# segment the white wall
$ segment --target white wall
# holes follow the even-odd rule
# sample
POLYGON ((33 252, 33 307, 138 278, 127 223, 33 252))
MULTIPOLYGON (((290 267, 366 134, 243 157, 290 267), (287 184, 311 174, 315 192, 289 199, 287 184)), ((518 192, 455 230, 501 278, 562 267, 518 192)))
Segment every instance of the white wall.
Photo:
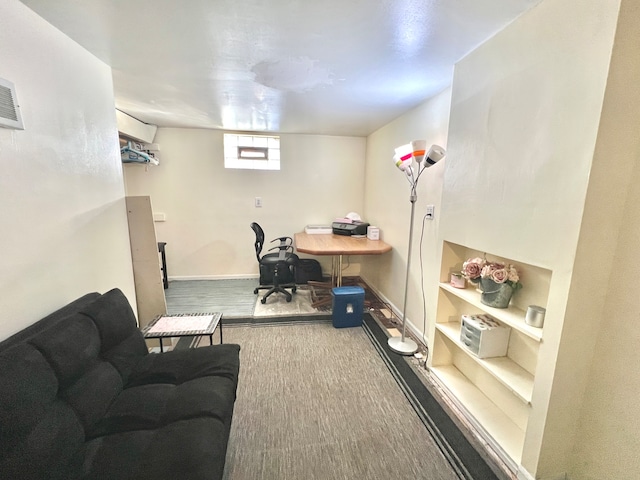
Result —
MULTIPOLYGON (((160 128, 154 140, 161 147, 159 167, 125 166, 127 195, 150 195, 154 212, 166 213, 166 222, 156 222, 157 241, 166 241, 169 278, 210 277, 245 277, 259 273, 253 246, 255 237, 249 226, 253 220, 261 224, 268 240, 302 231, 307 224, 330 224, 333 219, 352 211, 363 213, 365 138, 303 135, 281 135, 281 171, 226 170, 223 164, 222 131, 210 130, 160 128), (263 208, 254 207, 254 197, 262 197, 263 208)), ((352 257, 354 264, 345 274, 358 274, 358 257, 352 257)), ((330 273, 330 260, 320 257, 325 273, 330 273)))
MULTIPOLYGON (((395 148, 413 140, 425 139, 429 145, 436 143, 447 149, 447 133, 451 95, 450 88, 380 129, 367 138, 365 213, 367 220, 381 229, 382 239, 394 247, 390 253, 377 257, 373 257, 364 263, 361 274, 372 287, 391 304, 399 316, 403 307, 407 262, 410 213, 411 205, 409 200, 410 190, 406 178, 395 166, 392 160, 395 148)), ((422 285, 420 279, 420 252, 422 248, 422 264, 426 277, 433 277, 437 283, 437 261, 439 248, 437 235, 441 212, 442 177, 447 158, 425 171, 418 184, 418 198, 415 209, 414 231, 407 311, 407 322, 417 333, 425 330, 423 318, 422 285), (420 241, 424 215, 428 204, 436 205, 435 220, 426 221, 422 245, 420 241)), ((427 317, 430 321, 435 310, 435 296, 425 280, 427 300, 427 317)))
MULTIPOLYGON (((458 63, 454 75, 448 154, 445 167, 440 238, 489 253, 553 270, 544 331, 544 340, 541 344, 532 407, 521 465, 538 478, 555 478, 567 471, 582 397, 584 393, 602 307, 603 295, 583 295, 580 290, 593 287, 594 277, 573 278, 574 270, 596 142, 617 18, 619 0, 547 0, 538 5, 458 63)), ((602 259, 612 256, 612 248, 600 244, 602 259)), ((609 265, 605 261, 601 276, 608 278, 609 265)))
POLYGON ((640 376, 637 369, 640 359, 640 333, 637 327, 640 309, 635 285, 637 281, 636 265, 640 262, 640 209, 640 189, 636 188, 640 180, 640 134, 640 88, 640 59, 638 55, 640 6, 635 0, 624 0, 622 3, 591 177, 585 217, 577 262, 583 277, 595 277, 600 281, 575 298, 579 307, 590 296, 605 297, 600 315, 600 325, 581 412, 570 473, 571 478, 589 480, 608 478, 636 480, 640 475, 640 419, 635 413, 640 392, 640 376), (600 267, 603 257, 608 263, 608 283, 604 269, 600 267))
MULTIPOLYGON (((363 259, 362 274, 397 307, 401 307, 406 259, 409 207, 407 183, 391 163, 394 147, 420 137, 447 147, 447 159, 428 171, 419 189, 408 316, 420 331, 422 312, 418 263, 419 231, 426 204, 436 204, 436 220, 427 223, 424 240, 427 303, 437 288, 438 248, 445 239, 554 270, 532 416, 523 464, 539 477, 550 477, 569 466, 570 479, 636 478, 640 424, 633 414, 640 387, 636 366, 640 338, 635 324, 640 312, 634 288, 640 233, 637 184, 640 180, 637 164, 639 120, 637 40, 622 46, 625 55, 614 65, 619 85, 606 85, 619 0, 547 0, 459 63, 453 87, 365 139, 284 135, 282 172, 227 171, 222 168, 220 131, 161 129, 156 139, 163 149, 160 168, 127 167, 128 194, 151 195, 155 210, 167 214, 167 222, 156 224, 159 240, 168 242, 169 272, 176 276, 231 276, 257 273, 248 223, 255 220, 263 224, 268 237, 300 231, 305 224, 326 222, 353 209, 382 228, 383 238, 395 248, 391 254, 363 259), (589 277, 589 260, 593 254, 600 276, 589 277), (262 196, 265 207, 254 209, 253 197, 262 196), (634 76, 624 74, 632 65, 634 76)), ((1 339, 86 292, 119 287, 135 302, 118 147, 110 69, 16 1, 6 0, 0 5, 0 76, 16 83, 26 130, 0 130, 0 219, 2 223, 0 285, 1 339)), ((640 14, 631 0, 623 0, 627 37, 617 36, 616 45, 629 41, 640 14)))
POLYGON ((0 339, 8 336, 85 293, 120 287, 135 303, 121 164, 119 158, 112 85, 110 69, 16 0, 5 0, 0 5, 0 76, 15 83, 25 127, 24 131, 0 129, 0 223, 2 230, 0 237, 0 309, 2 316, 0 339))

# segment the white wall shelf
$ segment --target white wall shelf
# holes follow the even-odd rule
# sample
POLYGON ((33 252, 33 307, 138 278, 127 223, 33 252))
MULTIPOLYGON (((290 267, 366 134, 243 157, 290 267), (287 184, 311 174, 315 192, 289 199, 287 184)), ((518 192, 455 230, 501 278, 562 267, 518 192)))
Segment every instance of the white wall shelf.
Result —
POLYGON ((481 359, 476 356, 465 347, 459 339, 461 330, 460 323, 456 322, 451 322, 447 323, 438 323, 435 328, 445 335, 464 352, 471 358, 485 369, 506 387, 524 403, 530 404, 533 390, 534 377, 523 368, 508 357, 497 357, 481 359))
POLYGON ((538 342, 542 341, 543 329, 530 326, 525 323, 525 313, 522 309, 512 306, 505 309, 495 308, 482 304, 479 293, 474 289, 470 288, 462 289, 456 288, 447 283, 440 283, 440 288, 458 297, 478 309, 482 310, 506 325, 523 333, 538 342))
POLYGON ((451 394, 454 401, 468 411, 480 426, 492 437, 511 459, 518 463, 520 462, 524 441, 525 432, 514 423, 507 415, 453 365, 432 367, 431 372, 443 387, 451 394))

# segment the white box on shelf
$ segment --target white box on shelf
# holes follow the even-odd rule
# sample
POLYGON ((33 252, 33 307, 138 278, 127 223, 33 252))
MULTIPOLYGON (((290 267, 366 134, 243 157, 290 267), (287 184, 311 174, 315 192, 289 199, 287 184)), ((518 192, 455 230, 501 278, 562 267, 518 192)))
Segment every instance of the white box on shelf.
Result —
POLYGON ((370 240, 379 240, 380 238, 380 230, 378 227, 374 226, 368 226, 367 229, 367 238, 370 240))
POLYGON ((479 314, 477 315, 462 315, 461 321, 460 340, 470 351, 480 358, 484 358, 505 356, 507 352, 510 334, 510 328, 502 325, 495 319, 489 315, 485 314, 479 314))

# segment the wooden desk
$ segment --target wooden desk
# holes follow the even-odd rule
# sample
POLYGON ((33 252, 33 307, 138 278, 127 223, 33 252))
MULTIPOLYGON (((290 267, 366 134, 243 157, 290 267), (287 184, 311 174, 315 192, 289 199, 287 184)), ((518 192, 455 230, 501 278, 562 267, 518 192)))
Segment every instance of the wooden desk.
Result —
POLYGON ((308 234, 303 232, 294 234, 294 241, 295 247, 298 252, 307 253, 313 255, 329 255, 333 256, 332 269, 332 283, 337 286, 342 286, 342 255, 376 255, 386 253, 393 248, 381 240, 369 240, 367 237, 361 238, 331 234, 308 234))

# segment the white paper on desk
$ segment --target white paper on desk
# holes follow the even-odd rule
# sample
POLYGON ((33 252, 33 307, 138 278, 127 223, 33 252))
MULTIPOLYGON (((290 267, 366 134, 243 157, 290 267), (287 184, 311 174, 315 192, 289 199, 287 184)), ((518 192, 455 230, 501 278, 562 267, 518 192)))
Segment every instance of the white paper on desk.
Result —
POLYGON ((213 315, 200 315, 196 316, 171 316, 163 317, 146 333, 156 333, 180 331, 203 330, 207 328, 213 319, 213 315))

